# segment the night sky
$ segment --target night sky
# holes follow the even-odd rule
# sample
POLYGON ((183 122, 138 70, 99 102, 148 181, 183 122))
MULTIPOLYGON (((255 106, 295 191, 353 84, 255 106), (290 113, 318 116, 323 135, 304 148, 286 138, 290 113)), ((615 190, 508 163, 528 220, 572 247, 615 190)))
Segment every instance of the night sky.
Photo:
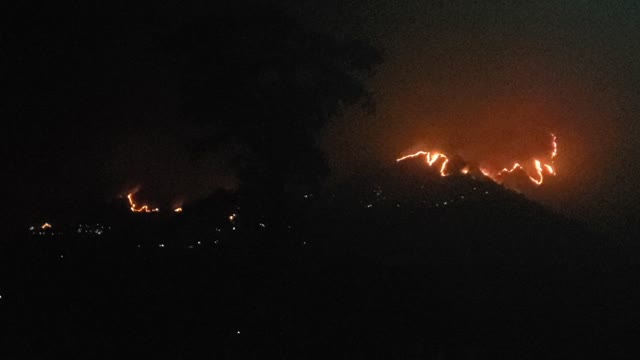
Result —
MULTIPOLYGON (((636 223, 640 193, 635 178, 640 171, 640 130, 636 125, 640 101, 640 4, 630 1, 513 2, 445 1, 376 1, 286 1, 279 4, 283 11, 306 26, 339 38, 361 38, 383 51, 383 59, 369 85, 375 100, 375 114, 356 108, 337 118, 318 135, 329 161, 332 180, 350 178, 363 170, 393 163, 399 155, 434 147, 495 166, 549 152, 549 132, 558 135, 557 176, 541 187, 525 190, 526 195, 565 213, 586 220, 596 220, 613 229, 636 223)), ((10 59, 2 74, 9 79, 8 114, 9 122, 5 182, 18 222, 61 210, 76 211, 114 200, 137 187, 141 197, 163 205, 196 200, 219 188, 232 189, 238 185, 224 151, 194 157, 193 147, 202 135, 202 129, 186 120, 179 106, 180 90, 175 54, 162 47, 162 34, 209 13, 249 12, 253 1, 230 8, 207 3, 186 5, 178 2, 152 7, 68 8, 19 6, 10 10, 4 55, 10 59)))

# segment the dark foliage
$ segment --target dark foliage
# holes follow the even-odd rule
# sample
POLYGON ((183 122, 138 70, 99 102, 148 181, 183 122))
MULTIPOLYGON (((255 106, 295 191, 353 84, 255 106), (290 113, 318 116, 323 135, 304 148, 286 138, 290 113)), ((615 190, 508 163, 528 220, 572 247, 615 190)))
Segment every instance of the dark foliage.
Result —
POLYGON ((370 97, 364 82, 380 59, 379 52, 364 42, 339 40, 313 31, 288 18, 272 8, 259 7, 254 9, 229 10, 221 14, 209 14, 183 26, 167 43, 174 53, 179 64, 183 98, 183 109, 188 118, 205 125, 204 138, 200 144, 200 151, 212 150, 226 153, 244 186, 262 189, 264 194, 279 193, 294 186, 301 187, 314 187, 326 172, 325 162, 317 147, 317 136, 328 120, 350 105, 369 102, 370 97))

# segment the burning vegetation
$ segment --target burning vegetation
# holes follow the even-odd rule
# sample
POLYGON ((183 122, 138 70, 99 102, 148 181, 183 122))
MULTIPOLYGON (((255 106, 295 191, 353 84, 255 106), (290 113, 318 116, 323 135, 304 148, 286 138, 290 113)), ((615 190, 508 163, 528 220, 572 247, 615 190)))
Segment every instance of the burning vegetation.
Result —
POLYGON ((136 205, 133 199, 133 193, 128 193, 127 198, 129 202, 131 211, 134 212, 142 212, 146 213, 155 212, 159 212, 159 208, 150 208, 150 206, 145 204, 145 205, 140 206, 136 205))
MULTIPOLYGON (((158 207, 153 208, 146 204, 142 205, 141 206, 136 204, 133 198, 134 193, 129 193, 127 196, 128 201, 130 206, 130 210, 133 212, 140 213, 156 213, 161 211, 158 207)), ((173 212, 178 213, 182 213, 184 209, 180 206, 173 208, 173 212)))
MULTIPOLYGON (((510 167, 505 167, 499 171, 494 171, 480 166, 479 170, 482 174, 497 183, 503 183, 509 176, 515 172, 523 172, 533 184, 538 186, 543 184, 545 173, 552 176, 556 175, 554 160, 558 153, 557 136, 551 132, 552 142, 551 140, 552 149, 548 161, 544 163, 542 160, 535 158, 530 159, 531 166, 522 165, 518 162, 513 163, 510 167)), ((450 169, 450 157, 438 151, 418 151, 418 152, 400 157, 395 161, 399 162, 407 159, 421 156, 425 156, 426 164, 430 167, 436 166, 441 176, 445 177, 457 172, 461 174, 466 175, 470 173, 470 169, 467 164, 459 170, 454 170, 450 169)))

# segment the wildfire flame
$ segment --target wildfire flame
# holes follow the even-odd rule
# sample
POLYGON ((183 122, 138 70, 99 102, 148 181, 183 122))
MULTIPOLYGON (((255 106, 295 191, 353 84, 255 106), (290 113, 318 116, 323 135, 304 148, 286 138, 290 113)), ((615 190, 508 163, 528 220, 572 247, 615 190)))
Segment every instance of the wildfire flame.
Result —
POLYGON ((131 207, 130 208, 132 212, 142 212, 146 213, 155 212, 159 212, 159 208, 151 208, 147 205, 143 205, 139 207, 135 203, 133 200, 133 193, 128 193, 127 198, 131 207))
POLYGON ((444 159, 440 167, 439 173, 443 176, 447 176, 446 172, 446 168, 449 161, 448 157, 442 153, 436 152, 430 153, 432 152, 419 151, 413 154, 407 155, 396 160, 398 162, 402 161, 409 158, 414 158, 414 157, 426 155, 426 162, 430 167, 439 159, 444 159))
MULTIPOLYGON (((494 173, 484 168, 479 168, 480 172, 485 176, 496 182, 502 182, 503 177, 514 172, 515 170, 519 170, 525 172, 531 182, 538 186, 542 184, 544 180, 544 174, 545 170, 550 175, 555 176, 556 172, 554 165, 554 160, 558 153, 558 149, 557 138, 555 134, 551 133, 552 141, 552 150, 550 156, 550 164, 544 163, 538 159, 532 159, 535 172, 532 176, 525 167, 516 161, 510 168, 506 167, 499 171, 494 173)), ((447 166, 449 159, 446 155, 439 152, 419 151, 418 152, 401 157, 396 160, 398 162, 411 158, 421 156, 425 156, 426 160, 426 164, 430 167, 440 159, 445 159, 440 166, 439 172, 441 176, 446 176, 451 174, 447 170, 447 166)), ((465 166, 459 172, 464 175, 469 173, 469 167, 465 166)))
POLYGON ((179 213, 183 211, 182 207, 178 207, 174 209, 174 212, 179 213))
POLYGON ((52 225, 46 222, 41 226, 41 229, 48 229, 52 228, 52 225))

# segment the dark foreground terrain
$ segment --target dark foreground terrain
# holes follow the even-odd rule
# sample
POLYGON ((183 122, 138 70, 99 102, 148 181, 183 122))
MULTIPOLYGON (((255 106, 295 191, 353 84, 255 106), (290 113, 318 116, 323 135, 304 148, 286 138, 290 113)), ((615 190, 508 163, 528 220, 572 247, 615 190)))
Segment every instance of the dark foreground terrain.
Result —
MULTIPOLYGON (((139 214, 114 221, 114 231, 98 238, 63 235, 48 243, 39 236, 19 234, 3 252, 0 309, 3 331, 2 350, 12 353, 8 358, 60 358, 112 359, 118 357, 188 359, 236 359, 259 358, 306 359, 458 359, 635 358, 640 318, 637 308, 640 292, 637 286, 638 269, 630 254, 613 241, 585 230, 580 226, 491 183, 452 179, 445 188, 408 199, 382 186, 357 192, 352 189, 337 190, 330 195, 317 195, 288 218, 288 225, 276 226, 243 208, 203 205, 196 211, 161 219, 139 214), (224 214, 238 211, 232 222, 224 214)), ((234 201, 212 199, 214 205, 234 201)))

